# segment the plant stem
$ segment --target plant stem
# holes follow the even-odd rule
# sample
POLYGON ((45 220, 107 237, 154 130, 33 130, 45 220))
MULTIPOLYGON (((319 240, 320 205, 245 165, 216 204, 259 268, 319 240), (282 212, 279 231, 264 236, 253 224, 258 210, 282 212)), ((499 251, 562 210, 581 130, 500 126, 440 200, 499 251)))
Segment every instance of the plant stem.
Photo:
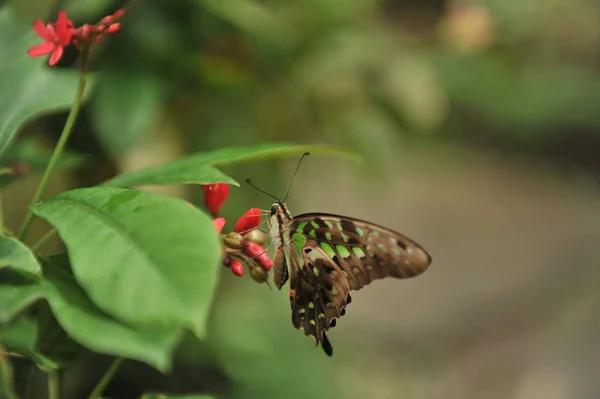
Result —
POLYGON ((117 371, 123 362, 123 358, 117 358, 111 365, 102 378, 98 383, 92 392, 88 397, 88 399, 99 399, 101 394, 114 376, 117 371))
POLYGON ((60 399, 61 395, 60 390, 60 381, 61 375, 59 370, 52 370, 47 372, 48 380, 48 385, 49 399, 60 399))
POLYGON ((4 224, 3 211, 1 197, 0 195, 0 230, 0 235, 4 235, 4 224))
MULTIPOLYGON (((82 66, 78 84, 73 105, 71 109, 53 153, 35 193, 30 205, 31 207, 40 201, 65 147, 73 128, 78 115, 82 100, 87 78, 87 65, 88 51, 84 49, 82 53, 82 66)), ((35 217, 29 208, 28 212, 19 232, 18 236, 19 240, 24 241, 35 217)))
POLYGON ((49 231, 32 246, 31 248, 34 253, 38 252, 41 247, 48 241, 56 235, 57 231, 57 230, 53 228, 49 231))

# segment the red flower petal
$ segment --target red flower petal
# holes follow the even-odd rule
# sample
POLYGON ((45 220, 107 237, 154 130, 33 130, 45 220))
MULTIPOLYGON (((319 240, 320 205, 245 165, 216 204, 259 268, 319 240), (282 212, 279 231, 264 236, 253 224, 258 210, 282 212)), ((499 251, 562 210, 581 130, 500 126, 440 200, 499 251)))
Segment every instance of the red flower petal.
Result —
POLYGON ((260 221, 260 217, 262 212, 257 208, 252 208, 239 218, 234 227, 234 231, 240 233, 245 233, 259 226, 260 221))
POLYGON ((27 51, 28 55, 32 57, 34 57, 46 55, 50 53, 54 50, 55 46, 55 44, 51 42, 46 42, 30 47, 27 51))
POLYGON ((61 10, 58 15, 58 19, 56 25, 56 34, 57 40, 62 46, 66 46, 70 43, 72 36, 73 30, 69 26, 69 21, 65 12, 61 10))
POLYGON ((46 30, 49 37, 50 38, 49 41, 55 42, 57 39, 55 30, 55 26, 52 24, 47 24, 46 26, 46 30))
POLYGON ((45 24, 41 21, 39 20, 35 20, 32 26, 35 33, 41 38, 46 41, 53 41, 54 37, 49 34, 45 24))
POLYGON ((220 233, 222 230, 226 222, 226 219, 224 218, 218 218, 213 220, 213 224, 215 227, 217 231, 217 233, 220 233))
POLYGON ((217 216, 222 206, 225 202, 228 197, 229 193, 229 185, 225 183, 214 183, 216 184, 204 185, 202 186, 204 193, 204 204, 212 213, 213 217, 217 216))
POLYGON ((63 54, 63 47, 61 46, 55 46, 55 48, 49 60, 49 64, 50 66, 54 66, 59 61, 63 54))

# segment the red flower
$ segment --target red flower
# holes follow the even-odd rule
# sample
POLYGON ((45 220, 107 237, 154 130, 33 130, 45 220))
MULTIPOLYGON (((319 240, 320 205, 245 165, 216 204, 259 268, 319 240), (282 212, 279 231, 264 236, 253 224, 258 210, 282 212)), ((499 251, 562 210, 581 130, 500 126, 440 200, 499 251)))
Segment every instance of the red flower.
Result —
POLYGON ((228 197, 229 193, 229 185, 225 183, 214 183, 216 184, 203 185, 202 187, 204 191, 204 204, 212 213, 213 217, 217 217, 220 209, 228 197))
POLYGON ((215 227, 217 231, 217 233, 220 233, 222 230, 226 222, 226 219, 224 218, 218 218, 213 220, 213 224, 215 227))
POLYGON ((46 42, 33 46, 28 49, 28 54, 32 57, 42 56, 51 53, 49 61, 49 65, 53 66, 59 61, 63 54, 65 47, 70 44, 73 33, 72 22, 68 20, 65 11, 59 11, 58 18, 56 25, 50 24, 44 25, 43 21, 37 20, 33 23, 33 28, 36 34, 46 42))
POLYGON ((238 233, 246 233, 258 227, 260 220, 261 213, 260 209, 256 208, 252 208, 239 218, 234 227, 234 231, 238 233))

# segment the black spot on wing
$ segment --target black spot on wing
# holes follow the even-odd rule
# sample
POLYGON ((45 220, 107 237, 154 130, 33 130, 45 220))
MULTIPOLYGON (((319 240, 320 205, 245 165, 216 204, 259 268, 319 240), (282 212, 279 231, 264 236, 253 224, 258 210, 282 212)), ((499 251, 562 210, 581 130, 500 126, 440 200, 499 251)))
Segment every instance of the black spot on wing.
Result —
POLYGON ((356 234, 356 228, 354 223, 346 219, 341 219, 341 225, 344 232, 347 232, 356 234))
POLYGON ((325 262, 323 266, 327 274, 330 274, 336 270, 336 269, 329 264, 330 263, 325 262))
POLYGON ((319 227, 320 228, 324 229, 328 229, 328 228, 325 222, 320 218, 318 217, 314 219, 314 221, 319 227))
POLYGON ((350 236, 348 240, 348 245, 351 246, 359 246, 361 245, 361 241, 353 236, 350 236))
POLYGON ((407 245, 403 242, 401 240, 397 240, 396 242, 398 246, 402 248, 403 250, 407 250, 407 245))
POLYGON ((315 232, 316 239, 320 241, 329 241, 326 236, 326 231, 317 229, 315 232))

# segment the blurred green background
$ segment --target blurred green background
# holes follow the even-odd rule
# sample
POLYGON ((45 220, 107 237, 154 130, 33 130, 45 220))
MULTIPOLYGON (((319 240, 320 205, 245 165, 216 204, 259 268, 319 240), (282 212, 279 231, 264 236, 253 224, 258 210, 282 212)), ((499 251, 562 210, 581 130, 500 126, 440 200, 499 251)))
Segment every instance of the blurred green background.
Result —
MULTIPOLYGON (((133 398, 142 391, 207 392, 223 398, 526 399, 599 398, 600 336, 600 189, 600 3, 595 0, 209 0, 74 0, 70 1, 20 0, 11 3, 19 23, 27 27, 34 19, 53 20, 58 10, 66 10, 76 24, 96 21, 120 7, 128 9, 121 32, 100 50, 93 66, 99 77, 70 143, 71 152, 86 156, 84 168, 56 175, 51 192, 97 183, 117 173, 164 162, 191 152, 268 141, 335 144, 352 148, 365 156, 365 164, 314 156, 304 161, 287 202, 293 213, 328 212, 343 214, 384 224, 415 239, 433 254, 431 270, 415 280, 380 281, 355 294, 347 314, 329 334, 336 354, 330 359, 291 325, 287 291, 273 292, 243 276, 240 280, 224 269, 211 320, 211 337, 206 343, 186 338, 179 352, 173 375, 163 376, 140 363, 126 362, 107 393, 114 398, 133 398)), ((293 160, 256 163, 226 170, 240 182, 249 177, 263 189, 282 196, 297 162, 293 160)), ((65 398, 83 398, 111 361, 91 353, 73 365, 65 377, 65 398)), ((7 225, 17 227, 40 176, 34 176, 9 188, 2 199, 7 225)), ((231 225, 249 207, 269 208, 272 200, 244 185, 233 190, 222 212, 231 225)), ((66 114, 53 114, 32 121, 19 134, 50 146, 59 134, 66 114)), ((147 189, 203 203, 200 187, 149 187, 147 189)), ((68 51, 58 67, 75 68, 76 52, 68 51)), ((38 223, 36 233, 39 238, 46 228, 38 223)), ((43 374, 38 376, 39 389, 44 390, 43 374)), ((0 55, 0 64, 12 61, 0 55)))

